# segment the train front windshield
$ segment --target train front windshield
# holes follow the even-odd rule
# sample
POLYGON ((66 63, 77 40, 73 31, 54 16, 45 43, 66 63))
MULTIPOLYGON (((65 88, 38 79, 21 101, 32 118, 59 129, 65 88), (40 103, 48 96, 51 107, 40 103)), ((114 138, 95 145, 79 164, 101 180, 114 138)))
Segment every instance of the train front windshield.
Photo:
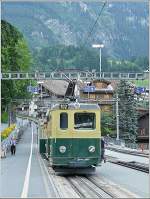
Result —
POLYGON ((92 130, 96 128, 96 117, 95 113, 75 113, 74 116, 74 128, 80 130, 92 130))

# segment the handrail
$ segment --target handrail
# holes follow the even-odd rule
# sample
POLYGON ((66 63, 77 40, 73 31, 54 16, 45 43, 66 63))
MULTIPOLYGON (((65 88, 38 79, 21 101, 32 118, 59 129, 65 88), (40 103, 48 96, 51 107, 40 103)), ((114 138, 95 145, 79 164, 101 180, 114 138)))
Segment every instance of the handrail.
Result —
POLYGON ((88 79, 92 80, 97 79, 104 79, 113 80, 124 79, 128 80, 128 79, 132 80, 137 79, 142 79, 142 80, 146 78, 144 74, 145 73, 136 73, 130 72, 126 73, 108 72, 102 72, 101 74, 98 72, 83 71, 77 72, 63 72, 59 71, 59 72, 20 72, 7 72, 1 73, 1 79, 3 80, 20 79, 26 79, 45 80, 49 79, 54 80, 66 80, 66 78, 71 80, 72 79, 88 80, 88 79))

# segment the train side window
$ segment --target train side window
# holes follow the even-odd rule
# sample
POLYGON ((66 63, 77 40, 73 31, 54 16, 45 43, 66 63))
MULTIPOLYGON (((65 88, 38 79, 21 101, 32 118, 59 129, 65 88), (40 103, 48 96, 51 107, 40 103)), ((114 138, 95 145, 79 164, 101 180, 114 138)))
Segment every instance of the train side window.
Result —
POLYGON ((67 129, 68 127, 68 114, 66 113, 61 113, 60 116, 60 129, 67 129))

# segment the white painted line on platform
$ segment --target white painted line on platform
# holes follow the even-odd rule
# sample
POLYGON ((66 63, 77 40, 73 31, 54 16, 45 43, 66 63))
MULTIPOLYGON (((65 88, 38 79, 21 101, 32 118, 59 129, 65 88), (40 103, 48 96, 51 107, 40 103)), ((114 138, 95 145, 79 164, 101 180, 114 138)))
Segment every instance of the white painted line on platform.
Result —
POLYGON ((31 166, 32 155, 33 145, 33 123, 32 126, 32 136, 31 145, 30 156, 28 162, 28 166, 26 172, 26 174, 24 182, 23 190, 21 196, 21 198, 27 198, 29 185, 30 174, 31 166))

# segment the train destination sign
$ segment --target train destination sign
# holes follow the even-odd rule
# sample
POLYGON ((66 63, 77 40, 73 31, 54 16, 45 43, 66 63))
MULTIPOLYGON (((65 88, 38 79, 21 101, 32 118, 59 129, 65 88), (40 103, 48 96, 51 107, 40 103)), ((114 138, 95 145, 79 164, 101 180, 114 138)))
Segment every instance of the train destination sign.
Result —
POLYGON ((68 108, 68 104, 60 104, 59 107, 60 109, 67 110, 68 108))
POLYGON ((85 87, 84 87, 83 91, 86 92, 90 92, 88 93, 92 92, 95 92, 95 86, 87 86, 85 87))

